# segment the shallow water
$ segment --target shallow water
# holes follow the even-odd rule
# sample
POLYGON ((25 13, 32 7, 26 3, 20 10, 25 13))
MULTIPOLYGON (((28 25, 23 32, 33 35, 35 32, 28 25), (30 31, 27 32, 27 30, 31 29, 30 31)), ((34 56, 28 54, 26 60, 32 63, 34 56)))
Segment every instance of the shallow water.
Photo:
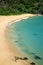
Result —
POLYGON ((38 63, 38 65, 43 65, 43 16, 34 16, 36 17, 27 18, 29 19, 24 19, 11 25, 9 28, 9 36, 8 36, 12 43, 17 46, 17 47, 21 52, 29 57, 31 58, 29 59, 31 59, 36 63, 38 63), (42 59, 36 59, 35 56, 37 56, 41 58, 42 59))

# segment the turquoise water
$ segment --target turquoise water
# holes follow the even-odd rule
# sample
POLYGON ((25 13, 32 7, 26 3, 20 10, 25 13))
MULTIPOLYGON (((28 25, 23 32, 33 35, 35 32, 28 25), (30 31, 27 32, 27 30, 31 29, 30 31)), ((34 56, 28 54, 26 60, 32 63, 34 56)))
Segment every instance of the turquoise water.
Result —
POLYGON ((19 50, 21 50, 22 53, 26 55, 36 63, 38 63, 38 65, 43 65, 43 16, 34 16, 36 17, 27 18, 29 19, 24 19, 11 25, 9 28, 10 30, 9 29, 10 34, 8 35, 11 37, 9 37, 14 45, 16 45, 19 50), (42 59, 36 59, 35 56, 37 56, 41 58, 42 59))

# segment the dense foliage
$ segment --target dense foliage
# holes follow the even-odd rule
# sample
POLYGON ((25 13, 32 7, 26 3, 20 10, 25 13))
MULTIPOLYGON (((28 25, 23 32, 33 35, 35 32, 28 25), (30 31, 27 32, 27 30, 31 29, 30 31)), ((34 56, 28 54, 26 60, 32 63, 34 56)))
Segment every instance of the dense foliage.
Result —
POLYGON ((6 15, 17 14, 28 13, 39 14, 43 14, 43 0, 0 0, 0 15, 6 15))

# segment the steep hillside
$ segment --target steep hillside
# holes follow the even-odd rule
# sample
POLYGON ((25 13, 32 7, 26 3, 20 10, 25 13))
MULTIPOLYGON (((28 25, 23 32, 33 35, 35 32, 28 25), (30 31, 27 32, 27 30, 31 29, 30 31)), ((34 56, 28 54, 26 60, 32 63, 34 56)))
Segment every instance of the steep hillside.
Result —
POLYGON ((28 13, 39 14, 43 14, 43 0, 0 0, 0 15, 8 15, 17 14, 28 13))

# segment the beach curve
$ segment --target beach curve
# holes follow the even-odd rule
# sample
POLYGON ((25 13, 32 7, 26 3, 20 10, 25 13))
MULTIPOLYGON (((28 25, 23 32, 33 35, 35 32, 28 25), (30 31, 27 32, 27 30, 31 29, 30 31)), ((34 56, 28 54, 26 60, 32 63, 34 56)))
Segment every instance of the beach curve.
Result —
POLYGON ((16 15, 12 16, 14 15, 10 16, 0 16, 0 65, 30 65, 30 62, 32 61, 27 62, 29 61, 26 62, 22 60, 23 61, 19 60, 17 61, 19 62, 15 62, 14 59, 15 56, 23 57, 21 53, 20 55, 20 53, 16 48, 15 46, 13 50, 13 46, 9 43, 12 43, 5 38, 6 30, 7 27, 12 24, 12 21, 15 20, 13 23, 19 20, 24 19, 28 17, 31 17, 36 15, 30 14, 24 14, 22 15, 16 15))

